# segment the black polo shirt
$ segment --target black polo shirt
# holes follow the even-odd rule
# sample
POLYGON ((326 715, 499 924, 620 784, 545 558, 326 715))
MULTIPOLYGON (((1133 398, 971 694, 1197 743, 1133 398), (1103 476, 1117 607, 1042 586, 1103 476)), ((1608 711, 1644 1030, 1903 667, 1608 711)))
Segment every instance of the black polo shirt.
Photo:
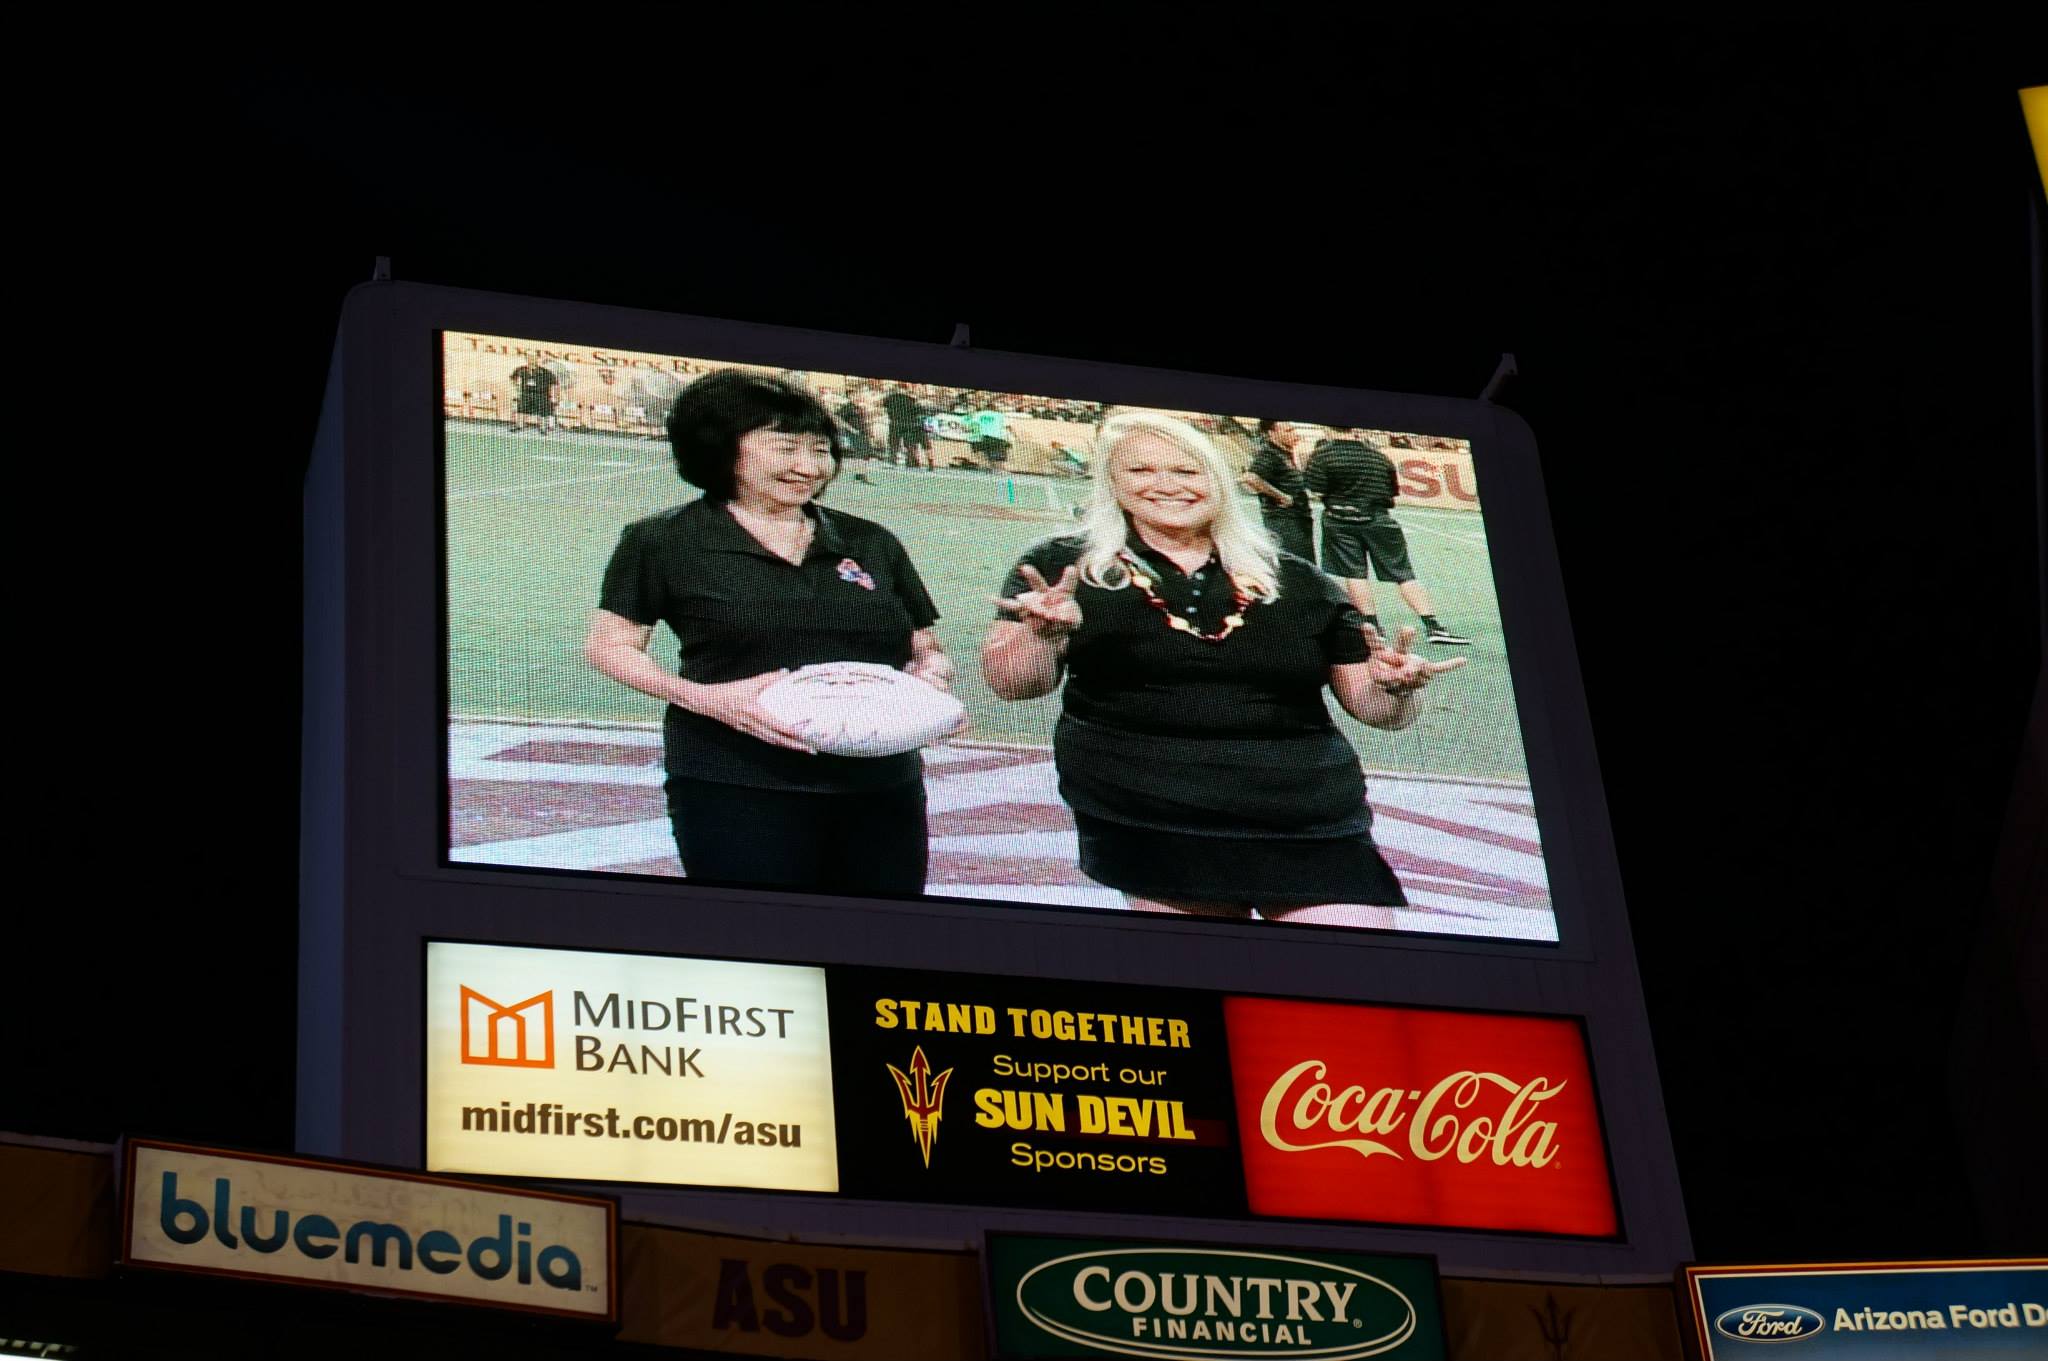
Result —
POLYGON ((559 384, 559 379, 553 372, 539 366, 527 365, 516 370, 511 376, 519 387, 522 396, 536 399, 546 397, 559 384))
POLYGON ((1292 497, 1292 503, 1286 507, 1279 506, 1263 497, 1259 498, 1259 509, 1266 517, 1306 521, 1313 519, 1305 488, 1303 471, 1295 463, 1288 453, 1269 441, 1261 441, 1251 459, 1247 472, 1258 477, 1274 489, 1292 497))
POLYGON ((923 412, 922 405, 915 397, 899 390, 892 390, 883 397, 882 404, 885 414, 891 424, 904 429, 919 425, 923 412))
POLYGON ((1399 493, 1398 474, 1392 462, 1383 454, 1358 441, 1349 439, 1325 442, 1310 456, 1303 478, 1308 489, 1322 497, 1328 510, 1375 513, 1387 510, 1399 493))
MULTIPOLYGON (((1134 584, 1111 590, 1081 582, 1075 592, 1084 622, 1070 637, 1066 654, 1065 712, 1082 720, 1133 732, 1172 736, 1262 738, 1334 730, 1323 695, 1331 666, 1366 661, 1369 655, 1358 616, 1340 586, 1303 559, 1281 556, 1279 599, 1246 607, 1243 624, 1220 642, 1209 642, 1172 628, 1134 584)), ((1189 574, 1132 535, 1127 547, 1151 568, 1154 591, 1171 611, 1186 618, 1203 634, 1215 634, 1235 608, 1231 581, 1216 559, 1189 574)), ((1019 569, 1029 563, 1051 583, 1081 556, 1084 538, 1071 536, 1045 540, 1029 550, 1002 586, 1006 598, 1030 589, 1019 569)))
MULTIPOLYGON (((877 523, 814 506, 815 534, 801 564, 792 564, 760 544, 720 503, 703 498, 626 526, 605 573, 599 607, 640 625, 667 624, 681 643, 679 675, 696 683, 717 684, 816 663, 853 660, 902 667, 912 656, 911 635, 936 621, 938 612, 897 538, 877 523)), ((717 721, 670 705, 665 715, 666 765, 671 775, 757 787, 832 792, 887 788, 921 779, 921 758, 914 752, 879 759, 812 755, 770 745, 717 721)))

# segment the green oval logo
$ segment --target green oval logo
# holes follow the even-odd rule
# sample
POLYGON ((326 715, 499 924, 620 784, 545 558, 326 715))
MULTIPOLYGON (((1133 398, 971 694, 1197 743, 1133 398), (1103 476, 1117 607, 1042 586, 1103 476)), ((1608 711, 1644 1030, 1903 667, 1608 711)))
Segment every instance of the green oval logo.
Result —
POLYGON ((1064 1341, 1113 1355, 1152 1358, 1313 1358, 1317 1361, 1352 1361, 1382 1355, 1404 1344, 1417 1329, 1415 1304, 1395 1286, 1365 1271, 1304 1257, 1237 1250, 1136 1248, 1087 1251, 1043 1262, 1020 1277, 1016 1289, 1016 1304, 1032 1325, 1064 1341))

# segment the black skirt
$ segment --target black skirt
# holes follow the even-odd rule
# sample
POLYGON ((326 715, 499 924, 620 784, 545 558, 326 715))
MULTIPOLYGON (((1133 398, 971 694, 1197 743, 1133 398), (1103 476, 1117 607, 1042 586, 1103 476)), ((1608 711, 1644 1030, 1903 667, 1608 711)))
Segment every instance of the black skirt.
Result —
POLYGON ((1339 903, 1405 906, 1401 886, 1370 838, 1371 812, 1356 754, 1336 728, 1252 739, 1135 734, 1066 715, 1055 730, 1055 749, 1062 796, 1073 811, 1080 837, 1080 868, 1093 880, 1135 895, 1170 900, 1269 906, 1339 903))
POLYGON ((1299 907, 1327 903, 1405 907, 1408 903, 1396 877, 1366 832, 1344 837, 1307 839, 1242 838, 1170 832, 1134 826, 1075 812, 1082 871, 1097 882, 1135 896, 1170 902, 1243 905, 1253 907, 1299 907))

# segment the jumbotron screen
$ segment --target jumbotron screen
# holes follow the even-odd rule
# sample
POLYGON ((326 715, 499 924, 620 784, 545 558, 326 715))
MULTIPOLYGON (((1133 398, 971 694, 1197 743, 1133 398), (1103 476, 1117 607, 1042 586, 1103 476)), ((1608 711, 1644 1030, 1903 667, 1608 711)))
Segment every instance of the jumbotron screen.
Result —
POLYGON ((1559 940, 1481 510, 1486 450, 1426 430, 1339 428, 1290 412, 1169 411, 912 381, 885 373, 830 373, 445 331, 441 374, 447 652, 447 858, 452 864, 686 879, 723 886, 956 902, 966 911, 1025 904, 1173 917, 1551 942, 1559 940))

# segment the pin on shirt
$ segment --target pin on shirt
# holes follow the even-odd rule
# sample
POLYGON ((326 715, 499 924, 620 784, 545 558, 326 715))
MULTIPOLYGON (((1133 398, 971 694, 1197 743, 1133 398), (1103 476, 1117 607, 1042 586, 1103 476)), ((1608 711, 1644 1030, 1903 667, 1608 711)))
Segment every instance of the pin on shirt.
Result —
POLYGON ((837 565, 837 574, 841 579, 858 585, 864 589, 872 591, 876 589, 876 583, 873 577, 852 558, 847 556, 837 565))

